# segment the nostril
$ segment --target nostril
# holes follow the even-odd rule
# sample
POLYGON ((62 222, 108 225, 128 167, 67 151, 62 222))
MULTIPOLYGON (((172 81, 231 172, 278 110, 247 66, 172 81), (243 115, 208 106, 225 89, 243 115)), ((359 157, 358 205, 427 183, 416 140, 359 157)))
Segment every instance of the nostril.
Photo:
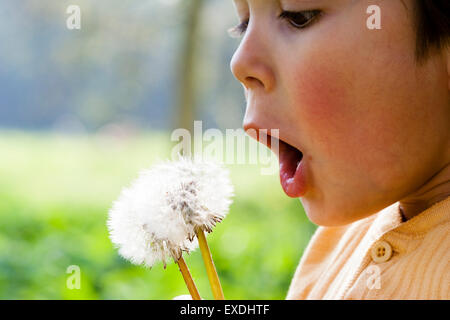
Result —
POLYGON ((247 77, 246 77, 244 81, 244 85, 247 89, 259 87, 264 87, 264 86, 263 82, 258 79, 254 77, 249 76, 247 77))

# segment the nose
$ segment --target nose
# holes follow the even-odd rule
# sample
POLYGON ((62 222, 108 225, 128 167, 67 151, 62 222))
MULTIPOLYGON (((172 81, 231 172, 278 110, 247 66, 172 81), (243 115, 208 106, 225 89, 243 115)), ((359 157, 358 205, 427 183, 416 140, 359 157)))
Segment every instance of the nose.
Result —
POLYGON ((270 42, 266 41, 267 35, 262 34, 257 30, 250 23, 245 35, 238 48, 235 52, 231 60, 230 65, 231 70, 236 79, 240 81, 246 90, 257 89, 261 89, 269 93, 274 88, 275 80, 274 74, 270 64, 271 62, 269 49, 270 42))

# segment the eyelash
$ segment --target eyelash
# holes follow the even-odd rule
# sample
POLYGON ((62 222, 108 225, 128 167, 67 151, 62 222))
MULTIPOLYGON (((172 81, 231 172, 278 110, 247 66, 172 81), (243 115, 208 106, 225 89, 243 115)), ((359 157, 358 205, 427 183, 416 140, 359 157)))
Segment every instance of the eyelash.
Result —
MULTIPOLYGON (((297 12, 289 11, 283 11, 277 18, 284 19, 288 22, 290 26, 296 29, 302 29, 307 27, 321 15, 322 11, 320 10, 309 10, 305 11, 301 11, 297 12), (303 23, 299 24, 293 21, 298 18, 307 19, 307 21, 303 23), (309 18, 306 16, 310 16, 309 18)), ((245 32, 248 26, 249 19, 248 19, 233 27, 228 30, 229 35, 234 38, 238 38, 242 36, 245 32)))

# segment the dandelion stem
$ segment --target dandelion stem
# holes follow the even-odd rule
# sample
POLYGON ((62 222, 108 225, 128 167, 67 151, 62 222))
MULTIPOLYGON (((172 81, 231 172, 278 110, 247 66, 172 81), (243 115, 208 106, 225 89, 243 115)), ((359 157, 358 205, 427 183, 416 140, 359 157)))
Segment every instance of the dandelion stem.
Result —
POLYGON ((177 263, 179 267, 179 269, 182 275, 193 300, 201 300, 199 293, 188 268, 183 257, 182 256, 178 259, 177 263))
POLYGON ((215 300, 225 300, 224 296, 218 275, 208 246, 204 232, 202 229, 198 229, 196 233, 197 235, 199 245, 202 255, 203 260, 205 265, 213 296, 215 300))

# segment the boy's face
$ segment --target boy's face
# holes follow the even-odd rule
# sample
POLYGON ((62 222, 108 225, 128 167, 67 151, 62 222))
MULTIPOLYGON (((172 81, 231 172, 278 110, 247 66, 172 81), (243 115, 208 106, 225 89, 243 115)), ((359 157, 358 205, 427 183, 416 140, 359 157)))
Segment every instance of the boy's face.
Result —
MULTIPOLYGON (((364 1, 358 0, 234 0, 240 21, 250 20, 241 42, 231 61, 231 70, 244 87, 247 102, 244 129, 279 129, 280 140, 301 151, 306 188, 300 199, 310 219, 319 225, 337 225, 349 223, 367 216, 412 194, 450 160, 449 132, 450 116, 447 59, 443 53, 435 53, 421 65, 415 61, 415 32, 413 26, 413 0, 364 1), (295 28, 313 15, 307 15, 303 22, 297 15, 293 21, 279 16, 282 11, 302 11, 319 9, 322 13, 301 29, 295 28), (370 5, 378 5, 381 10, 381 29, 369 30, 365 22, 373 14, 365 12, 370 5)), ((281 142, 280 160, 287 161, 283 155, 286 146, 281 142)), ((285 186, 292 181, 285 178, 285 186)))

